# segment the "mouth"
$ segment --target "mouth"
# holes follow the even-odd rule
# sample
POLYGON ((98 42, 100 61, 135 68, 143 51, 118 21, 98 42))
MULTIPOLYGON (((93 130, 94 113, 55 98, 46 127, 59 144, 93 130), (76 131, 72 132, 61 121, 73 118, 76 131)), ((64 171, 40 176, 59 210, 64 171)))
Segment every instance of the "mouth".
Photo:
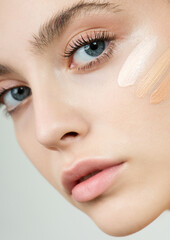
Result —
POLYGON ((86 202, 92 200, 101 195, 115 182, 118 174, 123 167, 125 161, 120 161, 104 159, 87 159, 87 160, 75 162, 75 164, 73 164, 71 168, 65 170, 62 174, 62 184, 65 190, 68 194, 72 195, 73 199, 77 201, 78 202, 86 202))
POLYGON ((87 175, 80 178, 77 182, 77 184, 78 184, 85 181, 90 178, 94 176, 103 170, 97 170, 99 171, 95 171, 91 173, 90 173, 87 175))

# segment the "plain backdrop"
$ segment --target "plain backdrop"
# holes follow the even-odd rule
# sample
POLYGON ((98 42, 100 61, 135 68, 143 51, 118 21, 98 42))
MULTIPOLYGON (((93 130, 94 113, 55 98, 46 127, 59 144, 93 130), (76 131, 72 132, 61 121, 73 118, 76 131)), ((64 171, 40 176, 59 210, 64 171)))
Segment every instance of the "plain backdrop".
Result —
POLYGON ((170 212, 165 212, 155 221, 143 230, 135 234, 125 237, 112 237, 105 234, 99 230, 89 217, 72 206, 61 196, 57 192, 39 173, 32 165, 17 144, 14 133, 11 119, 5 117, 0 111, 0 240, 7 240, 65 240, 69 239, 78 240, 105 240, 109 239, 136 240, 170 240, 170 212))

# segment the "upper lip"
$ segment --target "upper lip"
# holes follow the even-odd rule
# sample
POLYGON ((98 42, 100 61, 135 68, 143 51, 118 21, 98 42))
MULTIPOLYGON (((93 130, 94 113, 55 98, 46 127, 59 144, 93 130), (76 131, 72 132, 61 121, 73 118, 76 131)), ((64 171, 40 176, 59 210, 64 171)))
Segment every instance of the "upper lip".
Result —
POLYGON ((66 191, 67 192, 70 194, 71 194, 73 188, 77 185, 79 180, 83 177, 86 176, 91 173, 98 171, 103 170, 107 168, 115 166, 123 163, 125 161, 120 160, 110 159, 101 159, 89 158, 91 159, 87 159, 79 161, 75 161, 75 162, 71 167, 64 170, 63 170, 61 178, 62 184, 66 191))

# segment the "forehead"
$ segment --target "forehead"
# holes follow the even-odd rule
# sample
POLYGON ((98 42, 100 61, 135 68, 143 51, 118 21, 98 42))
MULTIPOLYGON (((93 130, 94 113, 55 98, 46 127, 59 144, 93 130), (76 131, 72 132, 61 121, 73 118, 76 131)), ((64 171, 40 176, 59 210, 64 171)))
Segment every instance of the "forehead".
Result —
MULTIPOLYGON (((48 1, 44 0, 1 0, 0 17, 0 54, 0 62, 9 63, 14 60, 10 57, 14 55, 17 60, 18 58, 18 63, 22 63, 28 57, 29 51, 27 51, 30 47, 30 41, 34 33, 38 34, 40 26, 52 16, 57 13, 59 13, 67 8, 68 8, 79 2, 78 0, 67 0, 63 1, 59 0, 52 0, 48 1)), ((140 8, 152 8, 153 3, 155 7, 155 0, 108 0, 108 2, 119 5, 129 14, 133 11, 133 14, 140 15, 140 8)), ((107 1, 85 0, 80 3, 106 3, 107 1)), ((157 0, 157 3, 161 3, 163 5, 167 1, 157 0)), ((157 9, 160 16, 159 6, 157 9)))
MULTIPOLYGON (((39 28, 53 16, 59 14, 67 9, 72 7, 77 4, 82 3, 91 3, 102 4, 108 1, 97 1, 89 0, 91 1, 68 0, 64 1, 58 0, 42 1, 44 0, 29 0, 31 1, 23 0, 1 0, 0 17, 0 36, 2 36, 0 39, 0 64, 7 65, 14 65, 13 57, 15 57, 15 65, 17 62, 17 68, 22 69, 28 64, 24 61, 29 58, 31 55, 29 51, 30 49, 30 42, 33 38, 33 34, 39 34, 39 28), (25 63, 23 67, 23 62, 25 63)), ((120 0, 118 1, 114 1, 115 6, 119 2, 120 4, 120 0)))
MULTIPOLYGON (((23 0, 1 0, 0 17, 0 31, 6 35, 4 36, 12 35, 12 37, 16 36, 20 37, 25 36, 25 38, 30 36, 30 34, 34 32, 34 33, 38 32, 39 26, 44 23, 44 21, 48 19, 55 14, 59 13, 77 5, 84 5, 91 4, 91 7, 94 8, 92 4, 101 5, 107 5, 107 3, 113 3, 116 7, 116 5, 120 4, 120 0, 109 1, 102 0, 98 1, 92 0, 65 0, 66 1, 56 0, 47 1, 39 0, 29 0, 31 1, 23 0)), ((79 12, 79 9, 75 10, 79 12)), ((87 11, 90 9, 88 7, 87 11)))
POLYGON ((12 55, 17 55, 17 53, 22 52, 23 49, 27 49, 29 42, 27 41, 31 39, 32 34, 37 32, 39 27, 45 19, 47 19, 50 13, 52 14, 53 12, 58 10, 60 7, 59 5, 61 1, 50 1, 50 5, 48 1, 30 0, 31 1, 20 0, 1 0, 0 17, 0 35, 3 36, 0 41, 0 46, 1 58, 6 56, 9 52, 12 55), (2 54, 5 53, 5 55, 2 54))

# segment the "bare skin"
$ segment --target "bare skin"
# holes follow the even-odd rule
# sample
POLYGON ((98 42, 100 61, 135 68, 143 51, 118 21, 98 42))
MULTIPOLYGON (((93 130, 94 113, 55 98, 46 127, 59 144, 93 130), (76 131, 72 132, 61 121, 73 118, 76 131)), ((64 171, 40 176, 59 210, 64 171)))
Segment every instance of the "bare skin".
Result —
MULTIPOLYGON (((0 90, 21 87, 25 87, 23 94, 20 88, 20 96, 25 95, 22 100, 14 100, 11 96, 11 91, 6 91, 0 99, 12 116, 18 141, 22 148, 33 164, 40 172, 68 201, 91 217, 98 227, 108 234, 115 236, 124 236, 138 231, 146 226, 159 216, 162 212, 170 208, 170 140, 169 136, 170 128, 170 99, 156 105, 150 104, 149 95, 142 99, 135 97, 136 85, 126 88, 119 87, 117 83, 118 74, 125 60, 130 52, 136 45, 136 38, 130 37, 135 35, 139 41, 148 34, 154 34, 159 40, 158 51, 168 48, 170 40, 170 5, 168 1, 158 0, 135 0, 109 1, 119 6, 101 8, 100 2, 95 2, 100 5, 99 9, 91 5, 89 10, 84 10, 73 19, 61 32, 61 37, 56 36, 48 43, 36 49, 37 43, 32 34, 38 35, 39 27, 52 16, 79 2, 75 0, 62 1, 56 0, 47 1, 39 0, 0 0, 1 5, 0 12, 0 64, 9 66, 13 71, 0 75, 0 90), (69 168, 77 162, 89 158, 117 159, 125 161, 125 167, 118 177, 115 183, 108 188, 103 194, 87 202, 76 201, 65 189, 61 180, 63 171, 69 168), (107 40, 115 42, 112 53, 107 57, 87 68, 82 68, 90 62, 85 53, 75 53, 66 58, 62 57, 65 51, 68 52, 73 39, 81 39, 81 35, 85 36, 102 31, 108 31, 110 38, 116 35, 115 39, 107 40)), ((106 49, 110 46, 106 44, 106 49)), ((154 56, 156 59, 157 51, 154 56)))

